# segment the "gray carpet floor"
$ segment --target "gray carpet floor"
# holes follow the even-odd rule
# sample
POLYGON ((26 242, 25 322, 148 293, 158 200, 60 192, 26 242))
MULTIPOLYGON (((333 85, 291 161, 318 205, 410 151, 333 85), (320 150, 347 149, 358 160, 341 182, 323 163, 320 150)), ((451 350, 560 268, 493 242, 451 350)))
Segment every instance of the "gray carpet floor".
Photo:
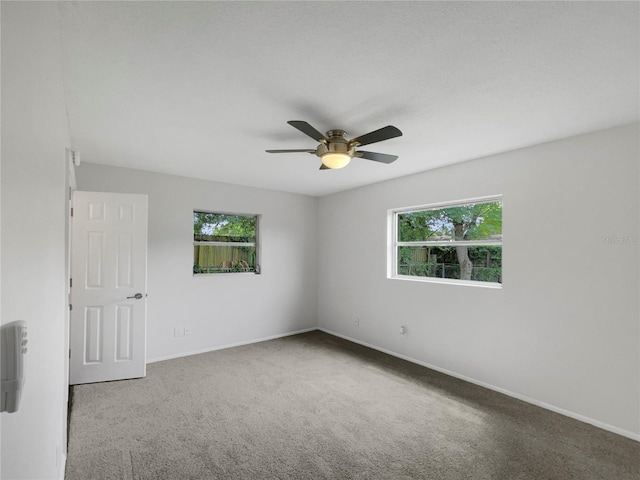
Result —
POLYGON ((569 479, 638 480, 640 476, 640 443, 520 401, 317 331, 305 334, 183 358, 150 364, 146 378, 73 387, 66 480, 113 479, 406 479, 479 480, 569 479))

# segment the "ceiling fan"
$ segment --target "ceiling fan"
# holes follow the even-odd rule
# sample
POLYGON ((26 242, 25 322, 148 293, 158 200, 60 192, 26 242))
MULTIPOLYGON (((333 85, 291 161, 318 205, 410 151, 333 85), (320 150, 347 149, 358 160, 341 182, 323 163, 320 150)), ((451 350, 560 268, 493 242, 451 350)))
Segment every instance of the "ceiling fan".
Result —
POLYGON ((302 152, 314 154, 322 159, 320 170, 337 169, 345 167, 353 157, 361 158, 388 164, 396 160, 397 156, 374 152, 356 150, 358 147, 402 136, 402 132, 397 128, 390 125, 349 140, 346 137, 346 132, 342 130, 329 130, 325 136, 305 121, 294 120, 286 122, 320 143, 316 149, 265 150, 269 153, 287 153, 302 152))

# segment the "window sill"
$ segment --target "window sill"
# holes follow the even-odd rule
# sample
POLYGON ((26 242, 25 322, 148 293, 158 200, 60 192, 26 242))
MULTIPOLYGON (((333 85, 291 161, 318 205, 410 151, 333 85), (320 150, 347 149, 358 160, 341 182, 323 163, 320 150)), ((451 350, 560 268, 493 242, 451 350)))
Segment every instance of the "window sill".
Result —
POLYGON ((486 282, 467 280, 446 279, 430 277, 423 277, 399 275, 392 275, 387 277, 388 279, 395 280, 400 280, 417 282, 428 283, 446 284, 455 285, 493 289, 502 289, 502 284, 493 282, 486 282))
POLYGON ((221 277, 241 275, 261 275, 257 273, 252 271, 250 272, 223 272, 211 273, 207 273, 191 274, 195 278, 200 278, 221 277))

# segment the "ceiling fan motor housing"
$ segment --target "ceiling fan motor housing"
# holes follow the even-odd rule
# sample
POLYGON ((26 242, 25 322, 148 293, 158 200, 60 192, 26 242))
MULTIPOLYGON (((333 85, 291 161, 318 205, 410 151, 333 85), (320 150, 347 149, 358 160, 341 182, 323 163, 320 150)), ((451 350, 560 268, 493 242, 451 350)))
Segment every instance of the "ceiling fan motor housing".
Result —
POLYGON ((346 138, 346 132, 342 130, 330 130, 326 133, 327 141, 321 143, 318 147, 315 154, 320 157, 328 153, 337 153, 349 155, 351 158, 355 153, 355 145, 351 146, 346 138))

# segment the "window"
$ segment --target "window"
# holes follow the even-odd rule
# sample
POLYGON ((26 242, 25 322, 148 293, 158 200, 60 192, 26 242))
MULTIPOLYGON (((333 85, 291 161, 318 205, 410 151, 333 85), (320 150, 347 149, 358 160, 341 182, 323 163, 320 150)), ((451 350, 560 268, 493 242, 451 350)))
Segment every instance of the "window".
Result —
POLYGON ((236 272, 260 272, 258 257, 258 216, 208 212, 202 211, 193 211, 193 246, 194 250, 193 273, 198 275, 203 274, 214 274, 236 272))
POLYGON ((394 238, 392 244, 390 276, 394 278, 405 278, 452 283, 463 283, 491 285, 496 286, 502 283, 502 196, 438 205, 391 210, 392 230, 394 238))

